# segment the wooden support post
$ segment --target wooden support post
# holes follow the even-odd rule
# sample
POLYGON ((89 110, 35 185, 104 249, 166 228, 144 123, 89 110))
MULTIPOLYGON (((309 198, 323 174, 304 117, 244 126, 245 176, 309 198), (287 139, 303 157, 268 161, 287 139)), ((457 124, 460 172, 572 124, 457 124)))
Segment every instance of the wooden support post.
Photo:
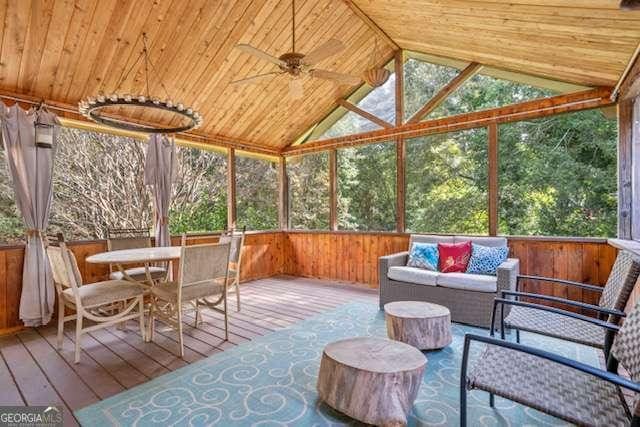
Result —
POLYGON ((228 187, 227 202, 227 217, 228 228, 236 228, 236 165, 235 148, 228 148, 227 167, 227 183, 228 187))
POLYGON ((337 150, 334 149, 329 151, 329 173, 330 207, 330 231, 336 231, 338 227, 337 214, 337 150))
POLYGON ((492 236, 496 236, 498 232, 498 196, 499 192, 498 177, 499 162, 498 151, 498 125, 494 123, 488 126, 488 203, 489 235, 492 236))
POLYGON ((286 168, 286 158, 281 155, 279 162, 279 221, 281 230, 287 230, 289 227, 289 199, 288 178, 286 168))
MULTIPOLYGON (((400 136, 396 138, 396 228, 397 232, 404 232, 406 227, 405 200, 406 202, 405 191, 406 187, 405 182, 405 158, 406 150, 404 138, 400 136)), ((396 52, 394 63, 395 73, 395 122, 396 126, 402 126, 404 119, 404 62, 405 58, 402 49, 396 52)))
POLYGON ((631 209, 631 238, 635 240, 640 240, 640 153, 640 94, 633 102, 632 131, 632 142, 631 146, 632 162, 631 160, 632 172, 631 178, 632 182, 632 189, 631 196, 632 200, 631 209))
POLYGON ((438 92, 418 111, 408 120, 408 123, 415 123, 420 121, 424 117, 434 110, 451 94, 465 82, 479 71, 482 65, 474 62, 471 63, 438 92))
POLYGON ((618 132, 619 136, 618 141, 618 238, 627 239, 631 239, 632 233, 632 210, 633 206, 632 193, 632 148, 633 126, 633 101, 629 100, 622 100, 618 105, 618 132))

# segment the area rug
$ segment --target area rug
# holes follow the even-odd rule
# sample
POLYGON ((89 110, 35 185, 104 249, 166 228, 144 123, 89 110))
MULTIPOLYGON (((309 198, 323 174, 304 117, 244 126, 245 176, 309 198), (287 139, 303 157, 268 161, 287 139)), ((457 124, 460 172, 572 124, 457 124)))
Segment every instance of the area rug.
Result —
MULTIPOLYGON (((353 421, 318 401, 315 385, 323 347, 331 341, 354 336, 386 336, 384 316, 375 304, 349 303, 332 310, 182 368, 75 412, 77 418, 83 426, 170 426, 174 425, 267 426, 321 426, 354 425, 353 421)), ((425 352, 429 363, 409 420, 409 426, 459 425, 459 373, 464 335, 469 332, 487 334, 487 330, 453 324, 453 343, 444 350, 425 352)), ((563 425, 559 420, 497 397, 495 410, 488 406, 488 393, 474 391, 469 394, 469 424, 486 426, 563 425)), ((522 342, 594 365, 598 364, 598 353, 590 348, 522 333, 522 342)), ((476 345, 472 354, 477 356, 480 346, 476 345)))

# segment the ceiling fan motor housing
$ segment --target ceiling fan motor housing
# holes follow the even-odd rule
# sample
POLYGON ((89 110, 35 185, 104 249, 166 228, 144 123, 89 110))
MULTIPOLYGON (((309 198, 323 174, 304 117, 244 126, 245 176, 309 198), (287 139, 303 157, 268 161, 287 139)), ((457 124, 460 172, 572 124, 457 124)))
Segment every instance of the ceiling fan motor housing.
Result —
POLYGON ((303 70, 304 63, 303 62, 304 54, 292 52, 283 54, 278 58, 287 65, 281 65, 279 66, 281 70, 289 73, 295 76, 299 76, 303 70))

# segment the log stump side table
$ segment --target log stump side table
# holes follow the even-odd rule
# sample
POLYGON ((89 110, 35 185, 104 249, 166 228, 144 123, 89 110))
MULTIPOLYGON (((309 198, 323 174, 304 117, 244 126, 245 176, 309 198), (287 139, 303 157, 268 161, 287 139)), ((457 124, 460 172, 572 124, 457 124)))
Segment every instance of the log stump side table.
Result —
POLYGON ((323 351, 317 385, 318 396, 329 406, 361 422, 382 426, 397 426, 406 425, 407 417, 417 396, 427 362, 426 357, 418 350, 406 344, 382 338, 368 337, 361 337, 341 340, 328 344, 323 351))
POLYGON ((384 309, 388 335, 390 339, 406 343, 421 350, 441 349, 452 342, 450 312, 448 308, 432 303, 413 301, 398 301, 385 304, 384 309))

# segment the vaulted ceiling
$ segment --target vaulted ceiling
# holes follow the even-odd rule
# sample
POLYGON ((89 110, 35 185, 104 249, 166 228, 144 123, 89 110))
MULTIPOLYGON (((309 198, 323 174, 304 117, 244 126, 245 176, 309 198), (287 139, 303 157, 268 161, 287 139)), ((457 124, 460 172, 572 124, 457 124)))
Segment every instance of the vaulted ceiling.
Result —
MULTIPOLYGON (((229 85, 232 80, 274 70, 277 66, 255 59, 233 47, 239 43, 249 43, 276 56, 291 50, 291 1, 283 0, 0 0, 0 93, 24 95, 73 106, 84 97, 102 91, 108 94, 115 90, 118 81, 135 62, 141 49, 140 34, 147 33, 154 65, 172 97, 198 109, 204 117, 204 125, 198 131, 201 135, 248 142, 277 150, 288 145, 334 108, 336 99, 354 90, 325 80, 305 78, 305 97, 297 102, 289 98, 287 77, 281 76, 252 85, 229 85)), ((390 59, 396 46, 386 42, 377 26, 402 48, 588 85, 615 85, 640 41, 640 12, 619 12, 617 0, 362 0, 300 0, 296 2, 297 48, 307 53, 330 38, 339 38, 348 48, 319 64, 320 68, 357 75, 368 67, 377 38, 380 62, 390 59)), ((143 64, 134 65, 120 92, 144 93, 143 64)), ((150 122, 167 122, 165 115, 136 115, 139 120, 150 122)), ((152 78, 151 92, 165 96, 158 79, 152 78)))

